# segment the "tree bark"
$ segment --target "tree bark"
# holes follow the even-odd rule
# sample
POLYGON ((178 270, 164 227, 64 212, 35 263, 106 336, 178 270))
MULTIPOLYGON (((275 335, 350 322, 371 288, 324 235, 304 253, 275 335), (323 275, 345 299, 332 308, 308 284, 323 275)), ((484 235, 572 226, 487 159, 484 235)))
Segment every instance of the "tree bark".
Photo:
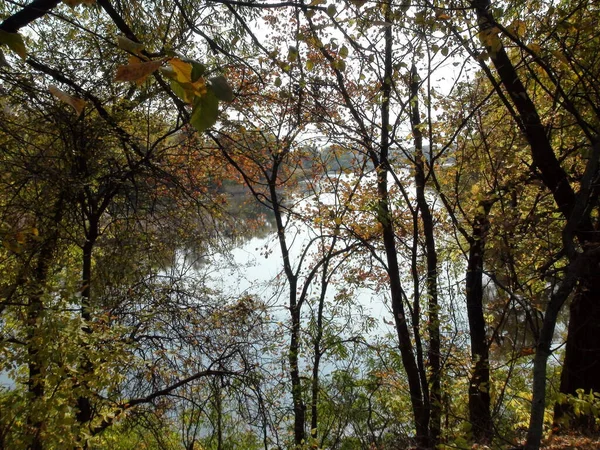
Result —
MULTIPOLYGON (((586 394, 591 391, 600 392, 600 276, 600 267, 595 267, 594 274, 580 282, 570 307, 570 315, 564 363, 561 376, 560 392, 566 394, 577 396, 577 390, 582 389, 586 394)), ((589 434, 598 430, 593 416, 586 415, 575 417, 569 405, 557 403, 554 410, 554 419, 557 424, 573 429, 578 429, 589 434)))
POLYGON ((60 3, 61 0, 35 0, 21 9, 21 10, 5 19, 0 25, 0 30, 11 33, 15 33, 32 22, 45 15, 60 3))
POLYGON ((470 242, 466 279, 466 298, 471 348, 472 370, 469 386, 469 418, 472 426, 473 438, 478 442, 486 443, 491 441, 493 430, 490 409, 491 403, 489 389, 490 376, 489 359, 489 345, 486 333, 486 324, 483 309, 483 266, 485 247, 485 242, 488 226, 488 215, 493 202, 489 201, 479 203, 484 212, 476 215, 473 224, 473 230, 470 242))
MULTIPOLYGON (((390 104, 389 100, 391 95, 393 70, 392 63, 392 26, 386 26, 384 34, 385 44, 384 77, 381 90, 382 92, 381 113, 382 120, 379 161, 374 160, 377 171, 378 212, 377 219, 382 228, 383 242, 385 250, 392 308, 402 361, 407 375, 411 401, 415 422, 417 445, 421 448, 429 448, 428 430, 429 422, 429 410, 425 406, 421 386, 421 382, 412 344, 403 303, 403 290, 401 282, 392 213, 389 206, 389 195, 387 177, 390 170, 388 158, 390 145, 390 104)), ((391 15, 391 5, 387 2, 384 6, 386 20, 393 22, 391 15)))
POLYGON ((40 248, 35 269, 32 274, 31 284, 33 293, 29 297, 27 310, 28 378, 27 386, 30 397, 29 401, 32 409, 27 416, 27 432, 31 438, 28 446, 28 450, 44 450, 42 433, 45 424, 41 417, 45 412, 36 410, 36 403, 44 401, 45 391, 44 359, 39 353, 44 344, 45 337, 39 334, 42 324, 44 311, 43 296, 52 261, 57 248, 59 231, 58 227, 62 219, 64 210, 64 202, 61 196, 56 203, 52 220, 48 225, 48 237, 40 248))
POLYGON ((425 239, 427 272, 426 284, 428 311, 428 328, 429 338, 428 367, 431 374, 429 381, 429 407, 430 411, 429 428, 429 445, 434 446, 439 443, 441 428, 442 399, 441 390, 441 345, 440 341, 438 291, 437 287, 438 265, 437 253, 435 243, 433 217, 425 196, 425 187, 426 181, 423 148, 423 134, 421 130, 421 124, 418 99, 419 82, 418 82, 416 66, 413 64, 411 71, 411 98, 410 102, 411 108, 411 122, 415 146, 414 164, 415 174, 416 198, 422 221, 425 239))

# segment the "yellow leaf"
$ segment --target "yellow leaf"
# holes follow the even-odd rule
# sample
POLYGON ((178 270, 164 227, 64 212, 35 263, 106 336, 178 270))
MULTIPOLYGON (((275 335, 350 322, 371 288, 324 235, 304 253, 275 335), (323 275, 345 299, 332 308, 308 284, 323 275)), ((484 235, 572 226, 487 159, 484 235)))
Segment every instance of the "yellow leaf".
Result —
POLYGON ((66 104, 71 106, 76 111, 78 115, 81 115, 85 106, 86 102, 82 99, 72 96, 64 92, 53 85, 50 85, 48 89, 50 93, 56 97, 61 101, 66 104))
POLYGON ((159 68, 163 64, 163 59, 146 62, 129 64, 124 66, 118 66, 115 81, 119 81, 128 82, 128 81, 143 82, 148 76, 159 68))
POLYGON ((184 83, 191 83, 192 77, 192 64, 185 62, 178 58, 172 58, 169 63, 175 72, 175 78, 177 82, 184 83))

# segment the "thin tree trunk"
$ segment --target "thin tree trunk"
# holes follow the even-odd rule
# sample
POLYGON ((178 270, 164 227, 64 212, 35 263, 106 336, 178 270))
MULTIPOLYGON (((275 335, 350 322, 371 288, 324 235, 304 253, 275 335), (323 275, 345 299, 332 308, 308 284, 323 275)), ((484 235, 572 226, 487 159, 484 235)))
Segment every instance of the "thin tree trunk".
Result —
POLYGON ((473 229, 469 252, 466 279, 466 298, 471 348, 472 370, 469 387, 469 418, 472 425, 473 436, 476 441, 485 443, 491 441, 493 430, 490 408, 491 403, 489 390, 490 386, 489 345, 486 333, 486 326, 483 309, 483 266, 485 247, 485 242, 488 226, 488 215, 493 202, 480 202, 480 208, 484 210, 481 214, 477 214, 473 223, 473 229))
MULTIPOLYGON (((92 235, 88 235, 86 241, 83 246, 82 267, 81 309, 81 316, 84 322, 83 331, 88 334, 92 333, 88 324, 91 320, 90 300, 91 290, 92 262, 92 253, 98 233, 97 232, 97 224, 91 224, 92 235)), ((91 402, 88 396, 84 395, 80 395, 77 400, 77 408, 76 419, 81 424, 91 421, 93 414, 91 402)), ((84 374, 89 374, 93 372, 93 368, 85 354, 85 348, 83 348, 83 353, 82 370, 84 374)), ((85 388, 86 384, 81 384, 85 388)))
MULTIPOLYGON (((391 83, 393 78, 392 55, 392 26, 387 26, 384 33, 385 45, 384 76, 382 86, 382 92, 381 113, 382 119, 380 149, 380 164, 377 168, 378 212, 377 218, 382 228, 383 240, 386 258, 390 287, 391 302, 402 361, 407 375, 411 401, 415 422, 417 445, 422 448, 429 448, 428 428, 429 422, 429 410, 425 407, 418 368, 416 362, 403 303, 403 295, 392 214, 389 205, 389 195, 387 177, 390 170, 388 159, 390 144, 390 137, 389 130, 390 124, 389 111, 390 105, 389 101, 392 89, 391 83)), ((385 3, 385 19, 392 23, 391 10, 391 4, 385 3)))
POLYGON ((329 259, 327 259, 323 266, 323 270, 321 280, 321 287, 318 306, 317 317, 317 329, 313 347, 314 357, 314 361, 312 373, 311 388, 311 428, 310 433, 312 438, 316 439, 318 435, 318 411, 319 383, 320 362, 323 352, 321 345, 323 336, 323 314, 325 303, 325 297, 328 285, 327 274, 329 263, 329 259))
POLYGON ((44 368, 45 364, 43 358, 40 354, 41 347, 44 346, 44 336, 39 335, 42 325, 44 308, 43 296, 50 268, 58 242, 58 226, 62 219, 64 203, 62 197, 57 200, 53 219, 48 228, 48 237, 41 247, 39 253, 36 266, 31 281, 33 292, 29 297, 27 313, 28 371, 29 371, 27 384, 30 397, 29 401, 32 408, 27 417, 27 432, 30 437, 28 450, 44 450, 42 432, 45 425, 42 417, 45 412, 39 409, 39 403, 43 401, 45 392, 44 368))
POLYGON ((410 102, 411 110, 411 122, 415 146, 414 162, 417 205, 422 219, 426 249, 427 274, 426 285, 427 289, 429 348, 428 355, 428 367, 431 374, 429 382, 429 402, 430 413, 429 432, 430 440, 429 445, 434 446, 439 443, 441 428, 441 410, 442 406, 441 389, 441 362, 440 353, 441 349, 439 324, 439 311, 437 281, 438 269, 437 253, 435 243, 433 217, 425 196, 425 167, 423 151, 423 134, 421 130, 421 123, 419 110, 418 95, 419 84, 416 67, 413 63, 411 70, 411 98, 410 102))
POLYGON ((300 446, 305 441, 306 409, 302 395, 302 388, 299 369, 300 331, 301 327, 300 320, 301 317, 297 291, 298 287, 297 278, 292 269, 289 251, 285 236, 285 229, 283 221, 283 216, 276 189, 276 183, 278 174, 279 164, 275 161, 272 168, 272 173, 269 182, 269 192, 277 229, 277 235, 283 260, 285 274, 289 284, 289 306, 291 319, 290 342, 288 352, 288 359, 290 367, 290 376, 292 384, 292 396, 294 416, 294 441, 296 446, 300 446))
POLYGON ((525 450, 538 450, 542 439, 546 400, 545 392, 546 388, 547 364, 548 357, 551 353, 551 345, 554 333, 557 318, 561 308, 574 288, 577 281, 578 270, 574 266, 581 266, 582 256, 579 260, 571 263, 567 274, 559 287, 551 297, 546 310, 536 349, 534 360, 533 377, 532 402, 530 420, 525 450))

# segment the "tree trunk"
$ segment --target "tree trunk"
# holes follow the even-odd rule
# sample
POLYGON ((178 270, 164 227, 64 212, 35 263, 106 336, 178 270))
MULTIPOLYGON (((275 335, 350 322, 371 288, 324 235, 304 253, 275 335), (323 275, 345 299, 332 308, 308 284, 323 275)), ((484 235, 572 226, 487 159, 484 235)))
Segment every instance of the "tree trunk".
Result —
POLYGON ((41 433, 44 427, 44 422, 41 417, 45 414, 45 411, 36 410, 36 404, 44 400, 45 390, 44 369, 45 363, 40 354, 41 347, 45 345, 44 341, 45 337, 40 335, 40 330, 43 324, 43 317, 44 311, 43 296, 51 264, 57 247, 58 237, 58 227, 62 219, 64 202, 61 196, 56 202, 53 219, 48 226, 48 237, 40 248, 35 269, 32 274, 32 293, 29 298, 27 310, 28 376, 27 388, 30 395, 29 402, 31 409, 27 416, 27 432, 31 438, 28 446, 28 450, 42 450, 44 447, 41 433))
POLYGON ((585 262, 583 256, 570 264, 564 279, 552 295, 546 309, 536 349, 534 360, 532 398, 532 402, 530 419, 525 450, 538 450, 542 439, 546 400, 546 383, 547 361, 551 351, 551 346, 557 318, 561 308, 574 288, 580 271, 585 262))
POLYGON ((488 227, 488 215, 493 203, 488 201, 480 204, 483 209, 483 213, 476 216, 473 223, 473 229, 469 252, 466 279, 466 296, 472 363, 472 371, 469 386, 469 416, 475 441, 485 443, 491 441, 493 430, 490 409, 491 403, 489 389, 490 376, 489 359, 489 346, 486 334, 486 326, 483 309, 483 266, 485 246, 485 239, 488 227))
MULTIPOLYGON (((407 376, 411 401, 415 422, 417 445, 421 448, 429 448, 428 428, 429 422, 429 410, 425 406, 421 386, 421 380, 416 362, 403 303, 403 295, 392 214, 389 205, 389 195, 387 177, 390 170, 388 159, 390 144, 390 105, 389 101, 392 89, 391 82, 393 77, 392 54, 392 26, 387 26, 384 33, 385 47, 384 76, 381 91, 382 91, 381 114, 382 120, 379 158, 374 159, 377 171, 378 213, 377 219, 381 226, 389 279, 391 302, 402 361, 407 376)), ((386 19, 392 24, 391 5, 387 2, 384 6, 386 19)))
POLYGON ((411 122, 415 146, 414 164, 415 174, 416 196, 419 211, 422 219, 426 248, 427 277, 426 283, 428 310, 428 329, 429 337, 428 368, 431 374, 429 382, 429 407, 430 411, 429 430, 430 446, 438 445, 441 431, 441 410, 442 406, 441 385, 441 349, 439 324, 439 311, 437 281, 438 270, 437 253, 435 243, 433 217, 425 196, 425 187, 426 181, 423 148, 423 134, 420 127, 421 123, 419 110, 418 95, 419 84, 416 67, 413 63, 411 71, 412 78, 411 83, 411 122))
MULTIPOLYGON (((570 315, 564 363, 562 368, 560 393, 577 396, 577 392, 580 388, 587 394, 591 391, 600 392, 600 275, 600 267, 596 267, 592 274, 581 281, 577 289, 570 308, 570 315)), ((572 409, 568 404, 556 404, 554 412, 554 419, 557 424, 581 430, 583 432, 596 432, 595 417, 586 415, 579 417, 574 417, 572 409)))
POLYGON ((289 284, 289 307, 291 319, 290 342, 288 352, 288 360, 290 367, 290 376, 292 384, 292 396, 294 416, 294 442, 297 447, 301 446, 305 440, 306 408, 302 395, 302 388, 299 370, 300 333, 301 305, 298 301, 298 278, 292 269, 289 251, 285 236, 285 227, 283 221, 283 215, 277 192, 276 185, 279 167, 279 158, 273 162, 272 172, 269 181, 269 194, 277 229, 277 235, 282 255, 285 274, 289 284))

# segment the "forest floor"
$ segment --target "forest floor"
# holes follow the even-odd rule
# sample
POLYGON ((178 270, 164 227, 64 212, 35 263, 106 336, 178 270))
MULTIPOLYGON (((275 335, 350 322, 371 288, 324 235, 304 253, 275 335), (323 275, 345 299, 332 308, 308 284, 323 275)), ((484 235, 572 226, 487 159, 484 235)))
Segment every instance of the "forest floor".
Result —
POLYGON ((581 435, 563 435, 559 436, 553 436, 548 439, 544 440, 541 448, 548 450, 600 450, 600 437, 589 437, 581 435))

